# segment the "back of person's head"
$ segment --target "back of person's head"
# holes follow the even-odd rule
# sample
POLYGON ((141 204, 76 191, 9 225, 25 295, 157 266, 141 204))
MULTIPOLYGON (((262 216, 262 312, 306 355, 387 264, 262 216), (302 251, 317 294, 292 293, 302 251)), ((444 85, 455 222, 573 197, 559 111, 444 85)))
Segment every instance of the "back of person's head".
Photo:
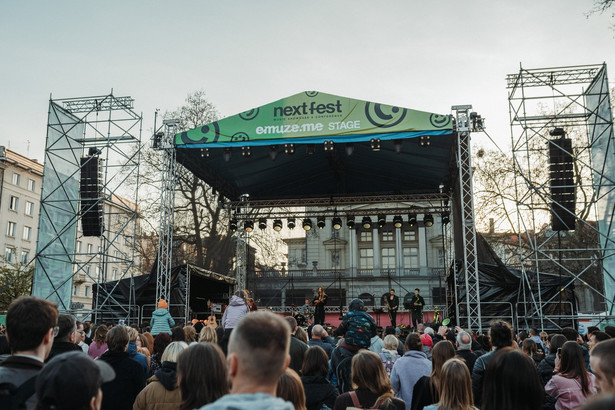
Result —
POLYGON ((286 367, 289 356, 290 334, 290 327, 287 321, 266 310, 251 313, 242 318, 231 334, 228 347, 229 357, 235 354, 244 374, 249 377, 260 380, 264 384, 275 384, 286 367))
POLYGON ((129 340, 129 342, 133 342, 132 343, 136 342, 136 341, 138 337, 138 332, 135 328, 131 327, 126 327, 126 330, 128 334, 129 340))
POLYGON ((513 335, 511 327, 509 323, 503 320, 496 319, 491 322, 490 326, 489 335, 491 343, 494 347, 499 348, 505 347, 512 346, 513 342, 513 335))
POLYGON ((129 342, 129 338, 128 333, 125 327, 117 325, 111 328, 107 334, 107 342, 108 350, 112 352, 121 352, 125 351, 127 346, 129 342))
POLYGON ((588 376, 582 350, 579 344, 575 341, 566 341, 561 349, 559 373, 566 377, 579 380, 584 394, 586 396, 590 393, 588 376))
POLYGON ((587 334, 588 336, 594 332, 600 330, 597 326, 588 326, 587 329, 587 334))
POLYGON ((308 344, 308 337, 307 333, 302 327, 298 326, 296 329, 295 334, 296 338, 300 340, 306 344, 308 344))
POLYGON ((11 350, 13 353, 23 351, 33 350, 42 344, 44 337, 57 325, 59 312, 56 304, 39 298, 28 296, 24 296, 16 299, 9 305, 6 318, 6 330, 11 350))
POLYGON ((96 329, 94 333, 94 341, 95 341, 100 345, 104 344, 106 341, 106 337, 108 332, 108 328, 104 325, 101 325, 96 327, 96 329))
POLYGON ((399 341, 395 335, 391 334, 387 334, 384 339, 383 341, 384 345, 384 348, 388 350, 396 350, 399 344, 399 341))
POLYGON ((529 335, 532 336, 538 336, 539 334, 537 329, 535 328, 530 328, 529 331, 529 335))
POLYGON ((192 326, 185 326, 183 329, 184 333, 185 341, 188 345, 189 344, 196 341, 196 331, 194 327, 192 326))
POLYGON ((166 348, 171 342, 171 338, 169 334, 165 332, 161 332, 154 337, 153 350, 152 354, 156 354, 159 359, 166 348))
POLYGON ((293 316, 287 316, 283 318, 288 324, 290 327, 291 332, 294 332, 297 328, 298 324, 296 320, 293 316))
POLYGON ((455 349, 452 343, 448 340, 442 340, 434 345, 432 352, 432 370, 431 377, 437 380, 439 376, 442 367, 445 362, 451 358, 455 357, 456 353, 455 349))
POLYGON ((590 360, 590 364, 600 386, 602 392, 606 392, 615 393, 615 339, 611 339, 598 343, 592 350, 590 360))
POLYGON ((407 351, 421 351, 422 349, 422 343, 420 337, 420 335, 416 333, 410 333, 406 338, 405 343, 405 347, 407 351))
POLYGON ((606 327, 605 325, 604 332, 607 333, 611 338, 615 338, 615 326, 611 325, 607 325, 606 327))
POLYGON ((482 410, 515 410, 520 409, 541 410, 544 398, 544 390, 533 360, 519 350, 509 347, 499 349, 488 361, 483 380, 482 410))
POLYGON ((184 341, 185 343, 185 334, 183 330, 183 327, 179 326, 177 326, 171 329, 172 334, 171 335, 171 341, 184 341))
POLYGON ((301 371, 302 376, 319 376, 326 377, 329 371, 328 358, 326 353, 322 347, 318 346, 313 346, 308 348, 304 355, 304 359, 301 371))
POLYGON ((216 330, 213 327, 209 326, 204 326, 201 330, 199 337, 198 342, 204 342, 217 343, 218 339, 216 330))
POLYGON ((313 337, 320 338, 324 335, 325 330, 323 326, 319 324, 317 324, 313 326, 311 331, 313 337))
POLYGON ((597 330, 592 333, 592 335, 595 339, 596 343, 611 339, 611 337, 605 332, 604 332, 597 330))
POLYGON ((111 381, 116 376, 113 368, 105 362, 100 360, 93 360, 87 355, 79 350, 75 352, 68 352, 54 357, 45 365, 37 377, 36 383, 37 409, 42 410, 75 410, 95 408, 100 408, 102 394, 100 390, 102 383, 111 381))
POLYGON ((58 342, 69 342, 71 337, 76 331, 76 320, 74 316, 69 314, 60 314, 58 318, 58 333, 55 339, 58 342))
POLYGON ((198 408, 206 404, 211 403, 229 392, 229 388, 226 362, 223 352, 216 344, 208 343, 199 343, 184 349, 179 355, 177 359, 177 370, 178 384, 181 392, 182 402, 179 408, 183 410, 198 408))
POLYGON ((470 373, 464 361, 456 358, 453 358, 446 361, 442 367, 441 375, 438 386, 439 394, 439 408, 450 409, 473 409, 473 397, 471 379, 470 373))
POLYGON ((480 345, 482 349, 486 352, 490 351, 492 347, 491 341, 490 341, 488 336, 482 334, 477 336, 476 340, 480 345))
POLYGON ((537 353, 537 344, 532 340, 528 338, 528 339, 523 340, 522 345, 522 351, 531 357, 536 353, 537 353))
POLYGON ((244 291, 240 290, 234 292, 234 295, 242 299, 245 299, 246 296, 244 291))
POLYGON ((364 303, 362 299, 356 298, 349 303, 348 311, 362 311, 364 308, 364 303))
POLYGON ((165 349, 163 353, 161 358, 161 362, 172 362, 176 363, 179 356, 182 351, 189 346, 184 342, 171 342, 165 349))
POLYGON ((353 388, 358 389, 367 389, 379 397, 392 397, 393 395, 389 377, 386 373, 381 359, 377 353, 367 350, 361 350, 353 356, 351 364, 351 377, 353 388))
POLYGON ((526 331, 523 330, 519 332, 518 337, 521 342, 522 342, 529 337, 526 331))
POLYGON ((306 410, 306 398, 305 393, 301 379, 293 369, 287 368, 285 371, 280 377, 277 384, 276 392, 276 396, 292 403, 293 403, 295 410, 306 410))
POLYGON ((554 355, 557 351, 557 349, 561 348, 566 341, 567 341, 566 337, 560 334, 556 334, 551 337, 551 339, 549 347, 549 353, 554 355))
POLYGON ((569 327, 562 328, 561 333, 561 334, 565 336, 568 341, 576 341, 578 336, 578 331, 573 328, 569 327))
POLYGON ((470 335, 470 334, 465 331, 461 331, 456 335, 456 340, 459 346, 459 350, 471 350, 472 343, 472 339, 470 335))

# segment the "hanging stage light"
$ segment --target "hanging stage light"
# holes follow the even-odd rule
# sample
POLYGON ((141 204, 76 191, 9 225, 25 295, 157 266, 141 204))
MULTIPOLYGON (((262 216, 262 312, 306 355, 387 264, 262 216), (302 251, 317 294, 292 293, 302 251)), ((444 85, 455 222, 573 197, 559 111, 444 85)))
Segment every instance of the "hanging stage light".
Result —
POLYGON ((403 220, 401 216, 399 215, 395 215, 393 219, 393 223, 395 228, 401 228, 403 225, 403 220))
POLYGON ((236 218, 232 218, 229 225, 230 229, 233 233, 237 231, 238 226, 238 222, 236 218))
POLYGON ((448 212, 442 214, 442 224, 445 225, 449 223, 450 223, 450 216, 448 212))
POLYGON ((347 227, 350 229, 354 229, 355 227, 355 223, 354 216, 348 216, 347 219, 347 227))
POLYGON ((285 153, 288 155, 293 155, 295 152, 295 145, 293 144, 285 144, 285 153))
POLYGON ((276 145, 272 145, 271 147, 270 145, 270 150, 269 155, 272 161, 275 161, 277 157, 278 153, 278 146, 276 145))
POLYGON ((432 215, 430 214, 426 214, 423 221, 426 227, 430 227, 433 226, 434 222, 434 219, 432 215))
POLYGON ((342 221, 341 218, 337 217, 334 217, 332 220, 332 226, 334 230, 338 230, 341 229, 342 225, 342 221))
POLYGON ((287 227, 291 230, 292 230, 296 227, 295 220, 294 218, 288 218, 287 223, 287 227))
POLYGON ((246 220, 244 224, 244 230, 249 233, 253 231, 254 225, 253 221, 249 220, 246 220))
POLYGON ((386 216, 381 214, 381 215, 378 216, 378 227, 381 228, 386 224, 386 216))
POLYGON ((318 228, 322 230, 326 225, 325 218, 323 217, 318 217, 317 220, 317 224, 318 228))
POLYGON ((267 222, 266 218, 261 218, 259 219, 259 223, 258 225, 259 229, 264 230, 267 228, 267 222))
POLYGON ((379 138, 374 139, 373 137, 370 141, 370 145, 372 150, 375 151, 379 151, 381 147, 380 142, 381 144, 381 142, 379 138))
POLYGON ((372 222, 370 217, 368 216, 364 216, 362 220, 362 225, 364 229, 370 229, 372 225, 372 222))
POLYGON ((414 227, 416 225, 417 221, 416 214, 411 214, 413 213, 409 214, 409 218, 408 222, 410 227, 414 227))
POLYGON ((229 147, 225 148, 224 147, 223 154, 223 158, 225 162, 229 162, 231 158, 232 154, 231 148, 227 148, 229 147))
POLYGON ((273 222, 273 227, 274 231, 279 232, 283 227, 282 221, 279 219, 275 219, 273 222))
POLYGON ((251 148, 248 146, 243 146, 241 150, 242 150, 242 156, 247 158, 251 156, 251 148))
POLYGON ((305 220, 304 218, 302 225, 304 230, 307 231, 311 230, 313 226, 311 219, 307 218, 305 220))

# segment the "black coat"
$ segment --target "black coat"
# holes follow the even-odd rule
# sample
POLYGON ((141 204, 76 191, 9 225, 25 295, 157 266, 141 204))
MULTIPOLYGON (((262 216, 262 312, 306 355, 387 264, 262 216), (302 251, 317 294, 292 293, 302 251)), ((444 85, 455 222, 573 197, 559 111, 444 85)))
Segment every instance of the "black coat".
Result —
POLYGON ((464 360, 467 367, 468 367, 470 374, 472 373, 474 366, 474 364, 477 358, 476 354, 472 352, 469 350, 457 350, 456 352, 456 356, 457 356, 464 360))
POLYGON ((132 410, 134 401, 141 390, 145 387, 146 381, 142 366, 137 362, 130 358, 128 352, 117 352, 107 351, 98 359, 108 363, 115 371, 116 375, 115 379, 102 385, 103 398, 101 410, 132 410))
POLYGON ((301 376, 301 381, 302 381, 305 393, 307 410, 318 410, 322 408, 322 404, 324 404, 330 408, 334 407, 336 398, 338 397, 339 393, 338 389, 329 382, 325 377, 319 376, 301 376))
POLYGON ((74 351, 82 351, 81 347, 74 343, 70 342, 58 342, 54 341, 50 352, 48 356, 45 361, 45 363, 49 362, 52 358, 58 355, 74 351))
POLYGON ((309 346, 307 345, 293 335, 291 335, 290 345, 289 349, 290 361, 289 367, 294 370, 298 373, 300 373, 303 363, 305 353, 309 346))

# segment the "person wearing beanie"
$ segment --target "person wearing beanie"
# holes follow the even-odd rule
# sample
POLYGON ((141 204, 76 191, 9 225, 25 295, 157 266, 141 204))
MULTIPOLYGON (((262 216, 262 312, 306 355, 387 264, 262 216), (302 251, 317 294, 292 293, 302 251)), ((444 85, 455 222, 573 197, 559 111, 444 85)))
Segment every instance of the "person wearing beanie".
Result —
POLYGON ((150 333, 154 336, 158 335, 160 333, 167 333, 170 335, 172 334, 171 329, 175 324, 175 322, 171 316, 168 310, 168 305, 165 299, 160 299, 158 303, 158 309, 152 313, 152 318, 150 322, 151 328, 152 328, 150 333))

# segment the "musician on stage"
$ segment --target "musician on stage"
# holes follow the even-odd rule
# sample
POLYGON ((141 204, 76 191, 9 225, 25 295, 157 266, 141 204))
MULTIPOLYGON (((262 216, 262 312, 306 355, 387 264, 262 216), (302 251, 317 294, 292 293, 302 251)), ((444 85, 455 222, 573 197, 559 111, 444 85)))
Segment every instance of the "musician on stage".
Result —
POLYGON ((310 301, 307 297, 305 300, 305 304, 300 308, 300 312, 304 317, 308 321, 312 319, 313 317, 314 311, 314 307, 310 305, 310 301))
POLYGON ((389 295, 386 296, 385 301, 386 307, 387 307, 392 326, 396 328, 396 316, 399 305, 399 297, 395 295, 395 290, 390 288, 389 295))
POLYGON ((419 294, 421 289, 416 288, 413 296, 411 300, 410 304, 412 311, 412 324, 414 329, 417 329, 418 323, 423 323, 423 315, 422 311, 425 303, 423 297, 419 294))
POLYGON ((327 302, 327 296, 322 286, 318 288, 317 294, 314 296, 313 304, 315 308, 314 319, 314 324, 318 324, 325 325, 325 306, 327 302))

